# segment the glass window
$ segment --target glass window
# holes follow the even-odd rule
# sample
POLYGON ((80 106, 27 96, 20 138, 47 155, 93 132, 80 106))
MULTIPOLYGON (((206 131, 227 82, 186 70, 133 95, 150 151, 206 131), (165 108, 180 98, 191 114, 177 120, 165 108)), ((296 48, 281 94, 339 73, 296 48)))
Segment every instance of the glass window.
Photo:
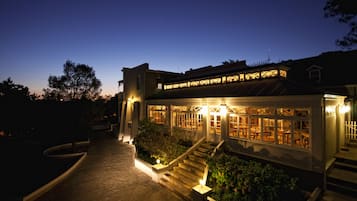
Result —
POLYGON ((157 89, 162 90, 162 88, 163 84, 160 82, 158 82, 157 85, 157 89))
POLYGON ((202 131, 202 119, 203 115, 199 113, 199 108, 201 107, 197 107, 191 106, 193 107, 185 106, 174 106, 172 107, 173 113, 172 111, 173 125, 175 127, 182 128, 186 130, 202 131))
POLYGON ((231 137, 238 137, 238 115, 232 114, 230 114, 229 117, 229 130, 228 135, 231 137))
POLYGON ((274 108, 270 107, 264 107, 262 108, 256 108, 256 113, 259 115, 274 115, 274 108))
POLYGON ((239 123, 238 121, 239 128, 238 126, 239 137, 242 138, 248 139, 249 130, 248 117, 247 115, 240 115, 239 118, 239 123))
MULTIPOLYGON (((228 136, 235 138, 258 141, 269 143, 274 143, 282 145, 292 146, 305 149, 310 149, 311 144, 310 123, 311 110, 307 108, 298 108, 280 107, 276 108, 272 107, 254 107, 232 106, 228 108, 230 112, 228 122, 228 136)), ((220 120, 218 109, 217 111, 211 110, 210 121, 210 134, 215 132, 220 133, 220 120), (215 129, 219 128, 219 130, 215 129)))
POLYGON ((263 118, 263 127, 262 140, 266 142, 273 143, 275 142, 275 119, 267 118, 263 118))
POLYGON ((292 133, 292 120, 286 119, 278 119, 277 122, 277 130, 278 144, 284 144, 291 145, 292 133))
POLYGON ((166 120, 166 106, 164 105, 149 105, 149 117, 150 121, 151 121, 157 124, 165 124, 166 120))
POLYGON ((221 133, 221 116, 217 113, 213 113, 215 114, 210 114, 210 129, 209 127, 210 134, 215 134, 220 135, 221 133))
POLYGON ((297 117, 301 117, 305 118, 309 116, 309 110, 305 108, 296 108, 294 111, 294 115, 297 117))
POLYGON ((309 125, 309 121, 307 120, 294 120, 294 146, 300 147, 308 149, 310 148, 310 138, 309 125))
POLYGON ((261 126, 260 118, 255 117, 251 117, 250 120, 250 139, 255 140, 260 140, 261 138, 261 128, 260 124, 261 126))
POLYGON ((277 114, 281 116, 293 116, 294 114, 294 109, 292 108, 278 108, 277 110, 277 114))

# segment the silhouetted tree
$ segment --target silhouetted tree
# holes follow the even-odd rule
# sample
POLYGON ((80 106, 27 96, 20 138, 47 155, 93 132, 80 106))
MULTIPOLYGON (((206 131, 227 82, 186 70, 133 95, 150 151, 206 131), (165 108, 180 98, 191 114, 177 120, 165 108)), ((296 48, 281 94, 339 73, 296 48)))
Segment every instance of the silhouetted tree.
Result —
POLYGON ((24 134, 29 126, 29 122, 26 117, 29 115, 28 108, 30 104, 32 96, 30 94, 28 87, 19 84, 15 84, 10 77, 0 83, 0 131, 4 131, 8 135, 15 135, 19 136, 24 134))
POLYGON ((30 100, 31 98, 31 96, 28 87, 18 84, 16 84, 12 81, 10 77, 0 83, 0 98, 4 100, 5 99, 12 101, 17 101, 30 100))
POLYGON ((342 47, 348 48, 353 46, 357 44, 357 22, 356 18, 357 12, 357 4, 356 0, 327 0, 325 5, 324 8, 324 16, 327 17, 338 17, 339 22, 348 24, 350 27, 350 31, 341 39, 336 41, 336 44, 342 47))
POLYGON ((85 99, 92 100, 96 99, 99 95, 101 91, 101 81, 96 78, 94 69, 88 65, 82 64, 77 64, 67 59, 63 67, 63 71, 64 75, 60 76, 49 76, 48 80, 50 88, 44 89, 44 98, 49 99, 53 99, 58 100, 62 99, 69 100, 76 100, 85 99))

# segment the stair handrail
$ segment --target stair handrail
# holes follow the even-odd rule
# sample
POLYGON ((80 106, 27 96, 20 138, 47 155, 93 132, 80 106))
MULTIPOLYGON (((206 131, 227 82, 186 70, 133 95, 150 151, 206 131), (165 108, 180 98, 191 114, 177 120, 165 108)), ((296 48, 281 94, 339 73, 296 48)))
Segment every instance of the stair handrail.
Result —
MULTIPOLYGON (((173 167, 177 166, 179 162, 180 162, 185 159, 185 158, 199 147, 206 139, 206 137, 203 137, 200 139, 192 146, 185 152, 175 159, 168 164, 167 166, 160 168, 160 172, 169 170, 173 169, 173 167)), ((159 171, 157 170, 153 169, 155 170, 153 171, 159 171)))
MULTIPOLYGON (((202 180, 203 185, 205 185, 207 180, 209 167, 208 164, 206 164, 203 177, 202 180)), ((218 145, 215 147, 210 156, 210 158, 214 157, 214 154, 215 156, 217 150, 220 149, 221 146, 223 145, 224 141, 223 139, 222 141, 220 141, 218 145)))

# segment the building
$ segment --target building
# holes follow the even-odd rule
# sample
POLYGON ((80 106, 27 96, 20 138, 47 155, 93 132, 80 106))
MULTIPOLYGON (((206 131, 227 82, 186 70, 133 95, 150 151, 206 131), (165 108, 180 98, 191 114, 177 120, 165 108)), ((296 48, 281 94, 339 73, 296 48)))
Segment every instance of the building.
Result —
POLYGON ((217 66, 209 66, 178 73, 150 70, 148 64, 144 64, 131 68, 123 68, 124 98, 121 116, 119 139, 126 141, 132 140, 136 135, 138 128, 138 122, 142 119, 147 118, 156 123, 168 126, 173 133, 179 131, 195 139, 206 137, 207 141, 219 142, 223 139, 233 152, 291 167, 310 173, 318 180, 317 185, 325 183, 326 172, 333 163, 335 154, 346 144, 344 121, 356 119, 356 88, 357 80, 348 74, 356 63, 357 51, 323 53, 319 56, 297 60, 284 61, 276 64, 268 64, 252 67, 246 65, 245 61, 238 62, 217 66))

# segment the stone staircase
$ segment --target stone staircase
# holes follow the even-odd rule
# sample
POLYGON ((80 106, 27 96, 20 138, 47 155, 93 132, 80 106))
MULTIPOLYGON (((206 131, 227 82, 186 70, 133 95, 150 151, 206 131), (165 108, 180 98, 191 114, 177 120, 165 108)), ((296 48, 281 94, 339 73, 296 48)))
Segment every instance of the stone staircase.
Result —
POLYGON ((204 173, 206 165, 206 161, 207 159, 213 151, 216 145, 206 142, 204 142, 197 147, 197 148, 176 166, 172 169, 164 174, 161 178, 159 182, 162 185, 166 187, 174 192, 184 199, 191 201, 192 199, 192 187, 193 187, 199 184, 199 180, 203 178, 204 173))
POLYGON ((346 146, 341 148, 340 152, 334 155, 336 159, 332 168, 327 174, 327 190, 333 191, 357 199, 357 147, 351 146, 346 146))

